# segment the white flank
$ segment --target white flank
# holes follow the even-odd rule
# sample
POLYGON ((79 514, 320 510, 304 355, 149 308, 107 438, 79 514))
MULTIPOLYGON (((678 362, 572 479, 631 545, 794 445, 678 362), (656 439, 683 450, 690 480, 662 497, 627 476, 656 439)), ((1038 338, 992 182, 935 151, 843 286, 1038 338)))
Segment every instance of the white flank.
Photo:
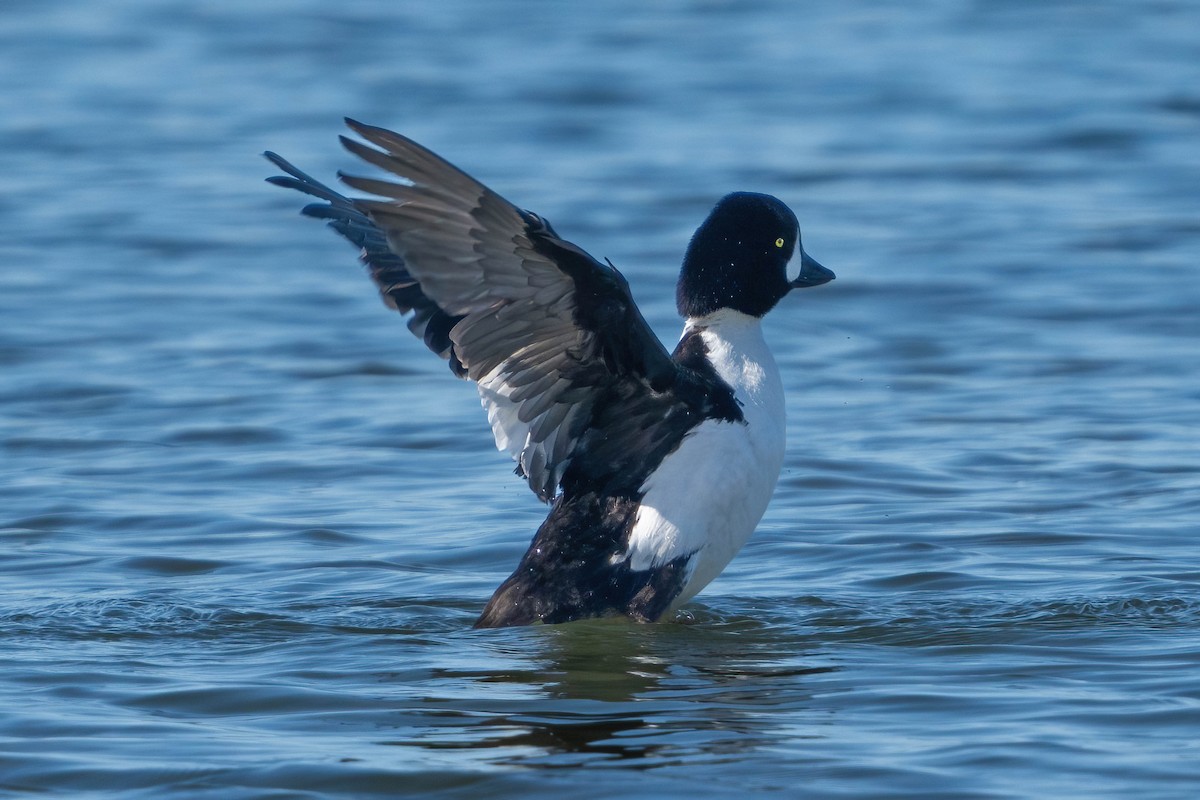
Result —
POLYGON ((716 371, 734 389, 746 423, 707 421, 694 428, 643 485, 644 495, 627 551, 616 558, 639 570, 660 566, 680 556, 694 553, 685 587, 674 605, 686 602, 714 579, 744 545, 765 512, 781 471, 785 446, 785 404, 778 368, 763 338, 760 319, 726 308, 705 317, 688 320, 684 329, 703 328, 702 336, 716 371))

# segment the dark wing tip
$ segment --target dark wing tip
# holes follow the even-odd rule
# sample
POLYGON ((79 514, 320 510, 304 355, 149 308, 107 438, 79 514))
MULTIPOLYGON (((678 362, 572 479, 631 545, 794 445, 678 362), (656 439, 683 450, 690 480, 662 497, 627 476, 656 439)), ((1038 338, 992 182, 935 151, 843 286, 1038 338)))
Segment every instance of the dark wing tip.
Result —
POLYGON ((287 175, 272 176, 265 178, 266 182, 278 186, 297 190, 310 195, 332 202, 345 199, 331 189, 301 170, 279 155, 271 151, 265 151, 262 155, 287 175))
MULTIPOLYGON (((347 126, 369 143, 378 147, 385 153, 393 155, 406 151, 415 151, 435 161, 445 163, 444 159, 411 139, 394 131, 384 128, 365 124, 350 118, 344 118, 347 126)), ((351 144, 345 146, 357 155, 363 155, 353 147, 364 148, 361 143, 350 140, 351 144)), ((474 178, 466 177, 474 183, 474 178)), ((343 145, 347 140, 343 137, 343 145)))
POLYGON ((344 149, 354 155, 368 162, 381 166, 386 169, 386 165, 380 163, 380 158, 383 154, 376 150, 358 141, 343 135, 339 135, 338 139, 344 149))
MULTIPOLYGON (((269 150, 263 152, 262 155, 273 164, 280 169, 289 174, 295 176, 299 170, 281 156, 274 152, 269 150)), ((266 180, 270 181, 273 179, 269 178, 266 180)))
POLYGON ((349 117, 345 117, 344 120, 346 125, 356 133, 369 141, 376 142, 380 137, 389 136, 396 136, 395 133, 386 129, 366 124, 349 117))

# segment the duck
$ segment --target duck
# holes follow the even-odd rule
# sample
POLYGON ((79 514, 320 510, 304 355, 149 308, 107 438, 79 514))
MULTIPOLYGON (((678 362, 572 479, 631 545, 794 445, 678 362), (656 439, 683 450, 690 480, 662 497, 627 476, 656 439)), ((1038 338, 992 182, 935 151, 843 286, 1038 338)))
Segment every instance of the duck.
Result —
POLYGON ((498 449, 511 455, 518 475, 550 510, 512 574, 498 586, 474 624, 479 629, 621 616, 640 623, 667 621, 718 576, 744 545, 764 515, 782 468, 785 451, 785 402, 780 372, 763 336, 762 319, 792 290, 823 285, 836 276, 804 251, 797 217, 782 201, 768 194, 740 191, 721 197, 693 235, 683 257, 674 298, 684 330, 670 353, 654 333, 635 303, 627 280, 610 261, 601 262, 558 234, 547 219, 515 205, 422 145, 398 133, 346 118, 357 138, 338 137, 347 151, 385 174, 384 179, 337 173, 341 183, 368 196, 349 198, 269 151, 263 155, 284 173, 266 180, 315 198, 300 213, 321 220, 355 246, 386 305, 406 316, 407 328, 459 378, 474 382, 498 449), (789 278, 788 263, 799 258, 797 277, 789 278))

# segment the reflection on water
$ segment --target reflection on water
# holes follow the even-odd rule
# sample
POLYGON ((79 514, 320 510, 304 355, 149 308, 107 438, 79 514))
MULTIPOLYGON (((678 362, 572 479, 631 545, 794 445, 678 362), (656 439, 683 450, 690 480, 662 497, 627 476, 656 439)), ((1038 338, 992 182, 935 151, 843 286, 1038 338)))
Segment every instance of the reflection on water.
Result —
POLYGON ((645 770, 698 759, 719 762, 768 743, 777 736, 763 720, 770 717, 794 726, 803 712, 805 677, 835 671, 818 656, 804 656, 805 643, 751 620, 709 620, 697 626, 672 623, 644 626, 618 621, 593 621, 514 634, 524 646, 522 662, 533 669, 434 670, 432 682, 473 685, 463 698, 432 696, 426 699, 434 723, 422 735, 394 744, 436 749, 498 748, 494 762, 551 769, 617 759, 645 770), (492 708, 479 697, 493 695, 497 685, 524 699, 514 708, 511 700, 492 708))

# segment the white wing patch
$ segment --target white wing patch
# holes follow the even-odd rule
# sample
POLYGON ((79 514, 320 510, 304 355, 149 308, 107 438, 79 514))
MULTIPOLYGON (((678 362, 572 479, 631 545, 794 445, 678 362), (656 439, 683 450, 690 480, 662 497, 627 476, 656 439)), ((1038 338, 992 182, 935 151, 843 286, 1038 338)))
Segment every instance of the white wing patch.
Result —
POLYGON ((519 403, 511 400, 512 388, 505 382, 502 367, 498 367, 478 382, 477 386, 482 405, 485 410, 494 435, 497 449, 508 452, 517 461, 527 441, 530 426, 519 421, 519 403))
POLYGON ((512 373, 506 361, 480 379, 477 388, 496 442, 497 449, 508 452, 526 476, 538 476, 539 495, 548 500, 543 492, 552 492, 561 480, 570 462, 569 456, 577 431, 585 421, 591 407, 589 393, 586 402, 576 402, 571 381, 552 375, 537 382, 532 389, 511 383, 512 373))

